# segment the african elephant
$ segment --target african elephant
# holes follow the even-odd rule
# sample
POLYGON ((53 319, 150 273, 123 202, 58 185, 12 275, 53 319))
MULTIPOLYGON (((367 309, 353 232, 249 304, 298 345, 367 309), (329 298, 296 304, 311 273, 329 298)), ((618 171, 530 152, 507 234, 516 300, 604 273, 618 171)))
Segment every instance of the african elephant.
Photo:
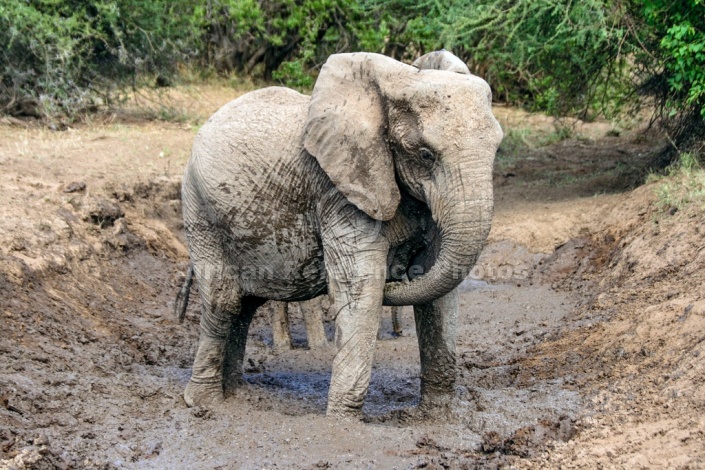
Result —
MULTIPOLYGON (((321 348, 328 347, 328 340, 325 332, 323 320, 323 307, 320 301, 321 297, 315 299, 297 303, 302 315, 306 331, 307 340, 309 348, 321 348)), ((290 330, 289 314, 295 303, 283 302, 275 302, 273 309, 272 327, 273 331, 273 346, 275 350, 287 350, 292 348, 292 340, 290 330)))
POLYGON ((445 403, 453 396, 458 295, 456 288, 473 267, 489 232, 493 210, 492 166, 503 133, 491 110, 491 90, 484 80, 471 74, 462 62, 447 51, 437 51, 409 66, 377 53, 332 54, 320 71, 311 98, 280 86, 250 92, 225 105, 204 124, 195 139, 182 186, 183 215, 191 260, 202 298, 200 337, 190 380, 183 396, 189 406, 227 397, 241 380, 248 327, 257 308, 267 300, 298 301, 329 293, 335 318, 335 348, 326 414, 359 417, 368 388, 380 312, 383 305, 413 305, 420 352, 422 408, 445 403))

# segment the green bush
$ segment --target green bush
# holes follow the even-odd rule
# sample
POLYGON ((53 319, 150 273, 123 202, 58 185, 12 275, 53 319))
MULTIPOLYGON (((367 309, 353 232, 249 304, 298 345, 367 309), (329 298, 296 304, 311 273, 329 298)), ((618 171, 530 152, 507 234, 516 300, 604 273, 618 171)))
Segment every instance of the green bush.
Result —
POLYGON ((610 117, 643 104, 656 105, 678 150, 702 151, 705 122, 705 0, 359 0, 0 0, 0 113, 41 116, 70 116, 118 101, 126 89, 169 84, 182 63, 203 71, 260 78, 303 89, 310 88, 321 65, 331 53, 363 50, 383 53, 408 62, 428 51, 441 48, 451 50, 491 84, 498 99, 555 115, 574 115, 588 120, 601 114, 610 117))
POLYGON ((86 2, 75 0, 0 0, 0 36, 2 67, 0 71, 0 112, 15 115, 48 116, 64 116, 73 117, 81 112, 112 103, 126 87, 140 86, 147 80, 162 84, 167 83, 175 71, 178 63, 197 52, 196 34, 189 0, 166 0, 144 1, 127 0, 86 2))
POLYGON ((635 74, 638 78, 638 94, 653 99, 674 144, 661 158, 664 162, 675 162, 681 150, 699 153, 705 152, 705 3, 701 0, 632 0, 628 17, 635 42, 635 74))
POLYGON ((312 74, 332 53, 359 50, 370 46, 370 37, 379 37, 371 32, 371 25, 365 23, 360 5, 352 0, 206 0, 196 9, 204 24, 205 62, 223 73, 236 72, 248 75, 259 75, 266 80, 274 79, 296 87, 308 87, 312 82, 312 74))

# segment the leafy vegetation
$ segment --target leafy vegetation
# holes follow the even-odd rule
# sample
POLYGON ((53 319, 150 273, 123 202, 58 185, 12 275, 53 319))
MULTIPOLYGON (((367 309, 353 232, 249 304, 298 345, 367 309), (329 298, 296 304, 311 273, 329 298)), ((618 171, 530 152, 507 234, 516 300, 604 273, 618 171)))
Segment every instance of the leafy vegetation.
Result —
POLYGON ((0 112, 13 115, 70 116, 116 102, 128 88, 170 85, 184 68, 207 73, 255 77, 305 89, 312 86, 318 69, 330 53, 361 50, 376 51, 407 62, 430 50, 444 48, 451 50, 491 83, 498 99, 558 116, 570 115, 590 119, 601 114, 610 118, 643 105, 655 106, 675 143, 667 158, 673 160, 676 149, 702 153, 705 118, 705 0, 418 0, 89 0, 0 0, 0 112))
POLYGON ((28 1, 0 0, 0 57, 2 64, 0 71, 0 112, 8 114, 41 116, 72 115, 103 105, 108 105, 119 98, 121 87, 136 87, 148 81, 162 84, 175 72, 177 64, 186 61, 196 53, 192 32, 194 26, 188 0, 164 0, 146 1, 126 0, 85 2, 76 0, 34 0, 28 1))
POLYGON ((196 15, 202 20, 204 47, 202 59, 205 65, 214 68, 219 72, 235 72, 248 75, 259 74, 266 80, 277 79, 292 85, 303 87, 310 86, 313 81, 311 72, 334 52, 365 49, 370 45, 368 39, 372 36, 373 42, 379 40, 378 34, 365 27, 362 9, 358 3, 350 0, 306 0, 302 1, 286 0, 265 1, 245 0, 209 0, 200 2, 195 9, 196 15))

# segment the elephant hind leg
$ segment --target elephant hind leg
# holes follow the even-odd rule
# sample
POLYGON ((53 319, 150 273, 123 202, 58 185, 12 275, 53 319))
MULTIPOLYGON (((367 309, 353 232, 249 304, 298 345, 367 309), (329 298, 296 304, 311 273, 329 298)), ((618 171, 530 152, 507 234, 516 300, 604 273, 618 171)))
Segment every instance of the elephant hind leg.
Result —
POLYGON ((240 313, 232 317, 230 324, 230 328, 227 339, 223 367, 223 390, 226 397, 232 394, 235 388, 242 383, 243 367, 243 363, 249 326, 258 308, 265 302, 263 299, 252 297, 245 297, 241 299, 240 313))
POLYGON ((203 262, 199 259, 194 259, 194 266, 202 301, 202 313, 200 323, 200 333, 198 346, 192 369, 192 375, 184 394, 185 404, 192 406, 221 401, 224 396, 224 361, 229 348, 228 341, 234 324, 242 323, 242 320, 237 320, 241 313, 242 300, 239 288, 227 274, 222 263, 219 265, 203 262))
POLYGON ((228 263, 228 255, 223 250, 224 243, 219 234, 220 232, 201 216, 200 211, 193 211, 186 226, 190 248, 191 260, 201 296, 202 310, 199 342, 192 370, 192 375, 184 394, 185 402, 190 406, 220 401, 241 380, 243 359, 248 328, 256 310, 262 303, 261 299, 250 297, 243 297, 238 278, 228 263))

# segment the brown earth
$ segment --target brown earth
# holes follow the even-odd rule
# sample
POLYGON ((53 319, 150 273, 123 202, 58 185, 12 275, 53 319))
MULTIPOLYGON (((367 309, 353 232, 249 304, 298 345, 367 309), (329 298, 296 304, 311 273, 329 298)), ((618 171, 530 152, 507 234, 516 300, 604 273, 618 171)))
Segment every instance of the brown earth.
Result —
MULTIPOLYGON (((537 148, 503 146, 496 163, 496 216, 489 243, 475 270, 462 286, 457 400, 443 415, 422 420, 410 419, 403 410, 419 401, 418 352, 410 308, 403 312, 403 336, 379 340, 364 423, 341 423, 324 417, 332 351, 307 349, 300 317, 293 320, 295 350, 273 352, 268 306, 260 310, 248 343, 247 387, 219 407, 188 409, 181 399, 198 336, 198 305, 196 294, 182 326, 173 318, 172 303, 188 261, 180 220, 179 180, 198 121, 236 93, 223 88, 201 89, 196 96, 183 92, 165 112, 151 111, 183 122, 146 122, 123 114, 59 133, 9 122, 0 127, 0 400, 0 468, 591 468, 705 468, 705 400, 703 362, 705 332, 703 203, 661 208, 656 197, 657 182, 627 191, 640 176, 657 139, 633 131, 610 137, 615 131, 605 123, 573 123, 574 137, 537 148)), ((505 129, 531 130, 530 139, 551 140, 553 121, 507 108, 495 110, 505 129)))

